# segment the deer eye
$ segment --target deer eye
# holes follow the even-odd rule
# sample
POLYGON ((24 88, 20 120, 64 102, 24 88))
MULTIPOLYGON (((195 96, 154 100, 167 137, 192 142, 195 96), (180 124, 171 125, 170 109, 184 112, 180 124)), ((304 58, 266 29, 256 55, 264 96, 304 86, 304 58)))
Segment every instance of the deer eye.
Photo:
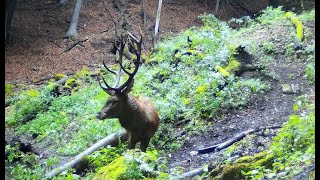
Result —
POLYGON ((118 101, 119 100, 116 100, 112 101, 112 104, 116 104, 118 101))

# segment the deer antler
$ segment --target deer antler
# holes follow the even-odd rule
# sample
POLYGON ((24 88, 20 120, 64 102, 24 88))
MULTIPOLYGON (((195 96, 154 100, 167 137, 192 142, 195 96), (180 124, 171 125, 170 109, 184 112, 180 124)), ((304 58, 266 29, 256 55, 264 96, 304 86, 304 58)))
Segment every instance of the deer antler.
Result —
POLYGON ((134 35, 133 35, 129 32, 127 32, 129 36, 129 41, 128 43, 131 48, 136 55, 136 59, 134 63, 135 67, 134 71, 131 73, 124 68, 122 62, 123 55, 123 51, 125 46, 124 38, 122 35, 121 38, 120 49, 118 49, 119 55, 119 64, 120 66, 118 70, 116 71, 109 69, 105 64, 103 60, 103 66, 110 72, 116 75, 116 82, 114 86, 112 87, 109 86, 103 77, 102 78, 103 81, 106 87, 102 86, 100 82, 100 75, 97 76, 99 85, 103 90, 109 94, 113 91, 114 93, 119 94, 123 93, 133 81, 134 77, 137 72, 139 68, 141 56, 141 52, 142 48, 141 49, 142 41, 142 33, 140 29, 140 35, 141 37, 139 41, 134 35), (119 86, 121 70, 123 70, 129 77, 125 83, 120 86, 119 86))

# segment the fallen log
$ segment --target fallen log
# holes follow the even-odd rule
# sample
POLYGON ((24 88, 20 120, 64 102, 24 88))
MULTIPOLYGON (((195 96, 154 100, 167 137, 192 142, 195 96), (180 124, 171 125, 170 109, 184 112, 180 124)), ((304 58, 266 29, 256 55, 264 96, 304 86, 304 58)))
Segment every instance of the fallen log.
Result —
POLYGON ((124 130, 122 130, 115 133, 113 133, 109 135, 103 139, 99 141, 81 153, 74 157, 71 161, 66 163, 59 167, 54 169, 49 172, 45 174, 45 178, 50 178, 57 175, 66 170, 73 167, 80 162, 81 162, 84 156, 87 156, 99 149, 107 145, 113 145, 118 144, 120 139, 125 139, 127 132, 124 130))
POLYGON ((217 165, 212 165, 212 164, 206 167, 205 166, 204 164, 202 167, 194 169, 190 171, 186 172, 182 174, 177 177, 179 179, 189 179, 193 177, 203 173, 205 172, 209 172, 215 168, 216 166, 217 165))
POLYGON ((184 179, 193 177, 204 172, 205 172, 204 168, 201 167, 201 168, 194 169, 188 172, 182 174, 177 178, 180 179, 184 179))
POLYGON ((225 142, 208 147, 200 149, 197 150, 198 154, 202 154, 209 153, 214 151, 216 152, 226 148, 238 141, 240 141, 242 139, 246 136, 255 132, 256 132, 267 129, 274 129, 281 128, 281 125, 275 125, 277 126, 272 126, 264 127, 260 128, 252 129, 242 132, 238 134, 234 137, 230 139, 225 142))

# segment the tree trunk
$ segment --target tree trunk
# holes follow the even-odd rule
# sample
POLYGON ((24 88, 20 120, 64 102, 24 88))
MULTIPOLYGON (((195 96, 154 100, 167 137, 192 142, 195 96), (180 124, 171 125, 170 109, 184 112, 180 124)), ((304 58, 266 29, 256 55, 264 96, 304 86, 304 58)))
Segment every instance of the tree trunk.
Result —
POLYGON ((76 0, 75 6, 73 12, 71 20, 68 31, 67 32, 65 36, 65 38, 73 38, 78 34, 77 31, 77 27, 79 19, 80 11, 81 13, 81 8, 83 1, 84 0, 76 0))
POLYGON ((153 40, 154 38, 153 43, 153 47, 154 49, 157 42, 157 38, 159 29, 159 25, 161 13, 162 1, 163 0, 159 0, 158 8, 157 13, 155 26, 154 35, 153 40))
POLYGON ((62 5, 66 4, 68 0, 58 0, 58 4, 61 5, 62 5))
POLYGON ((220 1, 221 0, 216 0, 215 13, 215 15, 217 15, 219 7, 220 1))
POLYGON ((15 10, 16 4, 16 0, 6 0, 5 3, 5 44, 7 44, 9 39, 9 33, 12 23, 13 15, 15 10))

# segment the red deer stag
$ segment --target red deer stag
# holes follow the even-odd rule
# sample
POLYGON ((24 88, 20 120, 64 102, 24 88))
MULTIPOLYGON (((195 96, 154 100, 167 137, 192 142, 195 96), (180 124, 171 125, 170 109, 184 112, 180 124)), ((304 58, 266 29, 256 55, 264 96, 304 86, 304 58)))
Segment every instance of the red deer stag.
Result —
POLYGON ((142 34, 140 40, 140 41, 128 32, 129 38, 128 44, 136 56, 136 59, 134 63, 135 67, 132 73, 128 71, 123 67, 122 62, 123 52, 125 45, 123 36, 121 37, 121 41, 119 53, 119 62, 120 68, 116 71, 112 70, 107 67, 103 61, 104 67, 110 72, 116 75, 116 81, 114 86, 110 87, 106 82, 104 78, 102 77, 105 86, 102 85, 100 81, 100 74, 97 76, 100 87, 107 93, 110 95, 110 96, 103 108, 97 113, 96 117, 101 120, 109 118, 119 118, 120 123, 122 127, 126 129, 128 133, 128 145, 129 149, 134 149, 137 142, 141 142, 140 149, 145 153, 150 140, 155 133, 158 127, 159 121, 159 117, 157 111, 154 106, 152 102, 149 98, 138 98, 131 95, 130 92, 132 89, 134 81, 134 77, 138 70, 140 64, 141 54, 142 34), (120 86, 119 85, 121 70, 123 70, 129 77, 125 83, 120 86))

